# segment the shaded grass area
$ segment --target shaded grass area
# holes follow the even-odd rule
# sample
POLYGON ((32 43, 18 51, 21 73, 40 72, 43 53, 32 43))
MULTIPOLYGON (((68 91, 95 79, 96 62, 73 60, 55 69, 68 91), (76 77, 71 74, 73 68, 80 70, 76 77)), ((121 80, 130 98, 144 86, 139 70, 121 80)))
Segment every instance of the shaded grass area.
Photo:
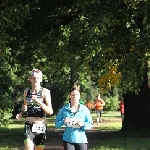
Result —
POLYGON ((91 147, 90 150, 149 150, 150 148, 150 136, 149 134, 139 135, 141 134, 131 133, 123 133, 116 131, 106 131, 104 132, 99 132, 99 135, 97 135, 97 139, 96 144, 91 147))
MULTIPOLYGON (((95 144, 93 144, 90 146, 90 150, 150 150, 150 132, 148 133, 141 133, 125 132, 120 132, 122 125, 121 119, 120 112, 116 111, 117 112, 103 112, 102 116, 103 122, 95 129, 98 129, 97 133, 92 133, 92 135, 88 134, 88 140, 92 142, 91 138, 92 139, 95 139, 95 144)), ((96 118, 96 114, 94 112, 91 117, 96 118)))
MULTIPOLYGON (((19 121, 17 120, 12 120, 12 123, 7 127, 1 127, 0 130, 0 150, 19 150, 23 149, 24 145, 23 143, 24 139, 24 134, 23 136, 24 130, 24 119, 20 119, 19 121)), ((48 121, 48 128, 55 128, 54 124, 55 118, 55 116, 51 116, 53 117, 47 119, 48 121)))
MULTIPOLYGON (((87 130, 87 135, 89 143, 89 150, 149 150, 150 148, 150 133, 130 133, 120 132, 120 131, 122 124, 120 117, 120 113, 118 112, 103 112, 102 117, 103 121, 99 126, 95 125, 93 129, 88 131, 87 130)), ((12 120, 12 123, 7 127, 0 128, 0 150, 22 150, 24 146, 23 141, 24 136, 23 138, 24 119, 22 119, 18 121, 16 120, 12 120)), ((61 146, 62 140, 62 135, 63 131, 57 131, 55 128, 54 124, 55 120, 55 116, 51 116, 53 117, 48 117, 48 136, 47 134, 48 139, 47 144, 46 142, 47 147, 52 147, 52 143, 56 147, 57 147, 61 146), (55 140, 55 142, 53 141, 51 140, 55 140)), ((96 113, 91 113, 94 121, 96 117, 96 113)), ((47 148, 45 149, 54 150, 58 150, 60 149, 52 148, 47 148)))
POLYGON ((20 146, 21 142, 19 141, 23 141, 23 125, 18 125, 16 123, 14 127, 14 125, 10 127, 6 128, 0 128, 0 150, 20 150, 21 144, 20 146))

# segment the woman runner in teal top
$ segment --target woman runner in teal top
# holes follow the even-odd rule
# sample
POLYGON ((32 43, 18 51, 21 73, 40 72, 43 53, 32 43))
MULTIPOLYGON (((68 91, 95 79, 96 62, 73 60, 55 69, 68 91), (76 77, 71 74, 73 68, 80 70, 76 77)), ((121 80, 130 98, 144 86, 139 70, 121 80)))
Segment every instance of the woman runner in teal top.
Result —
POLYGON ((79 103, 80 95, 80 93, 78 89, 77 88, 73 88, 70 93, 70 103, 66 104, 65 106, 61 108, 57 116, 56 115, 56 120, 55 122, 56 128, 60 128, 63 126, 65 126, 65 130, 63 136, 63 144, 64 150, 73 150, 71 149, 80 150, 87 150, 87 142, 88 144, 87 138, 85 132, 87 129, 91 129, 93 124, 92 118, 90 114, 90 112, 87 107, 82 104, 79 103))

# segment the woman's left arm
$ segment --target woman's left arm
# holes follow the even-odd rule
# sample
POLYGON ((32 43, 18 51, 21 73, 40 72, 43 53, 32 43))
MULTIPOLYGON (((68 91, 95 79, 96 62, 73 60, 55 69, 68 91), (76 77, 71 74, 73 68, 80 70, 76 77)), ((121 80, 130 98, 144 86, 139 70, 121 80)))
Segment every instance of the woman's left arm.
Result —
POLYGON ((84 109, 86 116, 85 114, 85 119, 82 127, 80 128, 86 130, 88 129, 91 129, 93 125, 92 115, 91 117, 89 109, 85 107, 85 111, 84 109))
POLYGON ((51 102, 51 97, 50 90, 46 89, 44 89, 43 93, 44 91, 44 96, 46 103, 45 105, 43 102, 39 101, 40 107, 42 107, 42 108, 46 113, 46 114, 50 115, 53 114, 53 110, 51 102))

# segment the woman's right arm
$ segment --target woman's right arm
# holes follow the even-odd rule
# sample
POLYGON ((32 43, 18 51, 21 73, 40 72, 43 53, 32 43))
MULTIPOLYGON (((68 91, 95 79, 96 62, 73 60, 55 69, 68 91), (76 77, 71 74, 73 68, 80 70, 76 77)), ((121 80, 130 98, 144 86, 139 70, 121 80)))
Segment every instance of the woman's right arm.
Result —
POLYGON ((57 116, 56 117, 55 124, 56 128, 61 128, 64 124, 63 112, 63 108, 61 108, 57 116))
POLYGON ((22 104, 21 111, 16 115, 16 119, 18 119, 18 120, 22 117, 23 113, 23 112, 27 111, 27 104, 26 100, 27 90, 24 90, 24 103, 22 104))
POLYGON ((22 106, 22 112, 28 111, 27 110, 27 101, 26 103, 27 90, 24 90, 24 104, 22 106))

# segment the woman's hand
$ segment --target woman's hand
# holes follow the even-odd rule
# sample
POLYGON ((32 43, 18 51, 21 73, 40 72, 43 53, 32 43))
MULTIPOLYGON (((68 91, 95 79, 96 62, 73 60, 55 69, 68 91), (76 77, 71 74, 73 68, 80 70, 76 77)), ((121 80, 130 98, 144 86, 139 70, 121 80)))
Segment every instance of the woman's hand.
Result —
POLYGON ((37 97, 37 95, 32 95, 32 100, 36 101, 40 106, 42 104, 42 100, 41 102, 37 97))
POLYGON ((20 113, 16 115, 16 119, 19 120, 22 116, 22 110, 20 113))
POLYGON ((69 122, 70 118, 66 117, 64 120, 64 124, 67 124, 65 123, 69 122))
POLYGON ((83 121, 79 120, 77 123, 80 127, 84 126, 84 125, 83 121))

